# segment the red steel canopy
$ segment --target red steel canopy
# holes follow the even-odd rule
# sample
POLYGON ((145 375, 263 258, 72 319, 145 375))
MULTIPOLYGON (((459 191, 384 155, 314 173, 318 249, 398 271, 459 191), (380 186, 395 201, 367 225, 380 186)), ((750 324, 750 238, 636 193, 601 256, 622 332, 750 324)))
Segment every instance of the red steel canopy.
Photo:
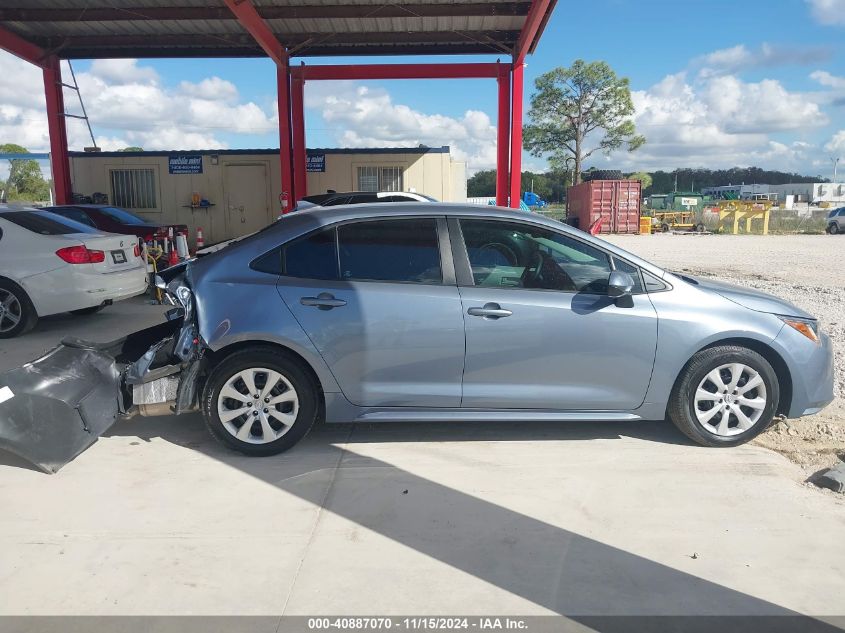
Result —
POLYGON ((497 204, 519 205, 522 137, 522 80, 525 55, 533 52, 556 0, 495 0, 484 2, 460 0, 400 0, 399 4, 379 0, 360 0, 354 4, 330 0, 293 1, 289 0, 4 0, 0 13, 0 47, 42 68, 44 75, 56 201, 69 202, 71 190, 59 59, 102 58, 269 57, 276 62, 278 94, 280 117, 280 148, 285 211, 305 194, 305 144, 302 92, 305 81, 335 79, 495 78, 499 87, 497 204), (434 64, 374 64, 337 66, 289 66, 291 56, 439 55, 444 54, 510 55, 510 63, 434 64))

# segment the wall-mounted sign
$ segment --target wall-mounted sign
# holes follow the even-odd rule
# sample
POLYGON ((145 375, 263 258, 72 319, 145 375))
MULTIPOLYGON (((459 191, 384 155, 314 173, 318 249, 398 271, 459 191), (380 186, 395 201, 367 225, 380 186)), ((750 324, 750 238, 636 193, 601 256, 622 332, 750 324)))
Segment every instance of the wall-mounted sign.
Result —
POLYGON ((682 197, 680 201, 682 207, 683 206, 697 206, 698 202, 698 198, 682 197))
POLYGON ((308 154, 306 158, 306 172, 325 172, 325 154, 308 154))
POLYGON ((168 169, 170 174, 199 174, 203 173, 202 164, 202 155, 172 155, 168 157, 168 169))

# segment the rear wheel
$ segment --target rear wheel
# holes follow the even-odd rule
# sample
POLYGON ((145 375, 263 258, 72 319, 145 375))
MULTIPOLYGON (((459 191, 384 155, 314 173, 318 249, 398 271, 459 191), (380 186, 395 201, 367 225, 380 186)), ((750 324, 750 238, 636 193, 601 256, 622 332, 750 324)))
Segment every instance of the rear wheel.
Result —
POLYGON ((280 453, 292 447, 307 433, 316 420, 318 409, 318 388, 308 372, 303 369, 300 363, 282 353, 261 346, 236 352, 219 363, 212 372, 206 384, 203 400, 203 412, 206 423, 213 436, 223 444, 247 455, 262 456, 280 453))
POLYGON ((670 226, 668 223, 663 223, 661 226, 661 228, 662 232, 667 233, 669 232, 671 227, 670 226))
POLYGON ((13 282, 0 279, 0 338, 12 338, 31 330, 36 324, 38 319, 37 314, 26 292, 19 286, 13 282))
POLYGON ((716 447, 734 446, 745 443, 766 429, 774 417, 779 401, 779 385, 776 373, 766 359, 752 350, 737 346, 720 346, 701 351, 692 358, 684 369, 672 392, 668 408, 669 417, 682 432, 698 444, 716 447))
POLYGON ((828 227, 828 233, 832 235, 839 233, 839 228, 837 223, 831 223, 828 227))

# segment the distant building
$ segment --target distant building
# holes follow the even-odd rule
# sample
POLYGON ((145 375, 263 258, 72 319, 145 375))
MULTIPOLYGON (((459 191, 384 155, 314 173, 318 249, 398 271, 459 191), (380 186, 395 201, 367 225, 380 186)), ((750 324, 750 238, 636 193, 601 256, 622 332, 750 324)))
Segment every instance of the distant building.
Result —
MULTIPOLYGON (((192 233, 202 226, 206 241, 220 241, 255 231, 275 220, 280 211, 281 180, 279 150, 244 149, 240 150, 151 151, 131 152, 69 153, 74 193, 91 196, 95 193, 105 194, 111 204, 129 209, 153 221, 188 225, 192 233), (208 204, 193 204, 194 192, 208 204)), ((400 148, 331 148, 307 150, 307 190, 311 195, 329 191, 411 191, 449 202, 465 202, 467 189, 466 164, 452 157, 449 147, 420 147, 400 148)))
POLYGON ((711 196, 715 199, 734 199, 749 200, 766 198, 783 203, 788 207, 795 203, 801 203, 819 205, 823 203, 838 204, 845 203, 845 183, 789 183, 777 185, 759 184, 737 185, 703 188, 701 193, 711 196))

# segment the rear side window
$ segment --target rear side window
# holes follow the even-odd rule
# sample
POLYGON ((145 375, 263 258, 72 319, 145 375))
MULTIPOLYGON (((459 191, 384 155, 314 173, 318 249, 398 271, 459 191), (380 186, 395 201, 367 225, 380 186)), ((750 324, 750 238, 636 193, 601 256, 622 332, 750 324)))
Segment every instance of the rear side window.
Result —
POLYGON ((32 232, 42 235, 60 235, 80 233, 93 233, 97 231, 91 227, 47 211, 15 211, 0 214, 6 220, 32 232))
POLYGON ((293 277, 327 280, 334 280, 338 278, 336 239, 336 233, 334 228, 321 230, 287 244, 284 248, 284 274, 293 277))
POLYGON ((94 226, 93 222, 83 210, 76 208, 54 208, 50 212, 75 221, 90 226, 94 226))
POLYGON ((345 280, 365 280, 420 283, 442 283, 436 219, 432 218, 411 218, 359 222, 343 225, 338 228, 338 238, 341 278, 345 280))

